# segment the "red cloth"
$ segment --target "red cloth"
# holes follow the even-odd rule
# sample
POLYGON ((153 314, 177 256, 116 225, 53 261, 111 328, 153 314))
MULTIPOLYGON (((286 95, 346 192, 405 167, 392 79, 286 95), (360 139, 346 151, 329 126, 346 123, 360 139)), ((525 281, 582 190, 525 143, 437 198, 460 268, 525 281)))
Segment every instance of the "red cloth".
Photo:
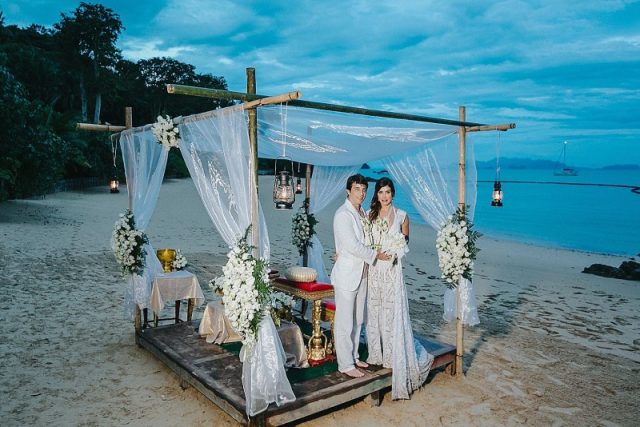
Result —
POLYGON ((321 291, 333 289, 333 286, 330 284, 318 282, 317 281, 311 282, 297 282, 288 280, 284 278, 279 278, 275 281, 292 286, 293 286, 308 292, 321 291))
POLYGON ((335 299, 331 298, 326 298, 322 300, 322 304, 325 308, 326 309, 330 311, 334 311, 336 310, 335 299))

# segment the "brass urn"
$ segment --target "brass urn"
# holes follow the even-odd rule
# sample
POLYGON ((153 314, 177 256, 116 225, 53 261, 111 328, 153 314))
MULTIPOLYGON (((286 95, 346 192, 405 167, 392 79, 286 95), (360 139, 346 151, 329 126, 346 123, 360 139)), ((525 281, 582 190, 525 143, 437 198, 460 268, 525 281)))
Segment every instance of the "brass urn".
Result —
POLYGON ((161 261, 165 274, 166 273, 173 271, 172 264, 176 257, 176 250, 174 249, 164 248, 166 249, 159 249, 156 251, 158 259, 161 261))

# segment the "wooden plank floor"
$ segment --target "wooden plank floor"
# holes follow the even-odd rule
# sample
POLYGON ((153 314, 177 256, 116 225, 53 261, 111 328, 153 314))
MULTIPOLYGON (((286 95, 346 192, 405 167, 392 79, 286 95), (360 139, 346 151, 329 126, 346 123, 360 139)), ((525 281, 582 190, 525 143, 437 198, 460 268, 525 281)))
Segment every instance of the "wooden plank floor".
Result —
MULTIPOLYGON (((256 419, 248 419, 245 412, 246 404, 241 380, 242 372, 242 364, 236 355, 215 344, 209 344, 197 334, 197 320, 190 324, 186 322, 153 328, 144 329, 136 333, 136 343, 152 353, 178 375, 184 386, 188 384, 194 387, 210 400, 240 423, 247 424, 281 425, 331 409, 345 403, 370 395, 379 403, 380 391, 391 388, 391 369, 371 366, 364 377, 355 379, 337 372, 291 384, 297 400, 279 407, 272 405, 256 419)), ((446 365, 455 361, 455 346, 426 339, 416 336, 435 358, 432 370, 446 365)))

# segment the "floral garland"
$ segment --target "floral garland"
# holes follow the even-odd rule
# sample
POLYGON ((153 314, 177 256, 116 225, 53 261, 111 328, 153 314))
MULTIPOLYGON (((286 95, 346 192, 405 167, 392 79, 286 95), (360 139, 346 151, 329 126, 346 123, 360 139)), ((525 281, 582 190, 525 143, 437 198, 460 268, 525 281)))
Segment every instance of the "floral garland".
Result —
POLYGON ((303 255, 307 248, 312 246, 311 237, 316 233, 314 228, 317 223, 314 215, 307 213, 309 204, 308 199, 306 199, 298 211, 292 218, 292 244, 297 247, 299 254, 303 255))
POLYGON ((235 331, 242 336, 242 342, 247 348, 243 354, 252 355, 260 322, 264 316, 270 312, 271 300, 271 288, 268 275, 269 269, 267 261, 261 258, 255 258, 252 254, 253 247, 247 243, 247 237, 251 226, 249 226, 243 237, 238 240, 236 244, 227 255, 228 261, 223 268, 223 276, 214 280, 215 286, 222 289, 226 315, 235 331))
POLYGON ((123 274, 141 274, 145 265, 145 258, 146 254, 143 248, 143 244, 148 243, 148 238, 142 231, 136 230, 134 216, 130 210, 126 210, 124 213, 120 214, 118 221, 115 223, 111 241, 111 246, 116 260, 121 266, 123 274))
POLYGON ((177 271, 182 270, 188 265, 188 262, 186 258, 182 253, 180 249, 176 249, 176 256, 174 260, 172 261, 172 265, 173 269, 177 271))
POLYGON ((447 221, 438 232, 436 242, 436 247, 438 251, 439 265, 442 271, 442 278, 450 289, 455 289, 461 277, 471 280, 472 278, 474 261, 479 250, 476 246, 476 241, 481 235, 479 232, 472 230, 473 225, 468 219, 462 209, 458 208, 455 214, 449 216, 447 221))
POLYGON ((156 122, 152 126, 152 131, 158 142, 169 149, 173 147, 178 147, 180 140, 178 127, 174 125, 172 119, 167 114, 166 119, 159 115, 156 122))
POLYGON ((271 292, 271 315, 274 322, 278 328, 281 324, 281 317, 291 316, 291 313, 293 301, 293 296, 287 294, 279 291, 271 292))

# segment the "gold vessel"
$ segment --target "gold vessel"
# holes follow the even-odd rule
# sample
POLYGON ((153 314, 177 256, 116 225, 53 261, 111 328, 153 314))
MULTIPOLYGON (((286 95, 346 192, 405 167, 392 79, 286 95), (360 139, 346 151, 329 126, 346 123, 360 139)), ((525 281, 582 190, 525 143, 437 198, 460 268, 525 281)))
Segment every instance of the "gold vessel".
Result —
POLYGON ((171 272, 173 268, 172 269, 172 264, 176 257, 176 250, 174 249, 164 248, 166 249, 159 249, 156 251, 158 259, 161 261, 163 268, 164 272, 171 272))

